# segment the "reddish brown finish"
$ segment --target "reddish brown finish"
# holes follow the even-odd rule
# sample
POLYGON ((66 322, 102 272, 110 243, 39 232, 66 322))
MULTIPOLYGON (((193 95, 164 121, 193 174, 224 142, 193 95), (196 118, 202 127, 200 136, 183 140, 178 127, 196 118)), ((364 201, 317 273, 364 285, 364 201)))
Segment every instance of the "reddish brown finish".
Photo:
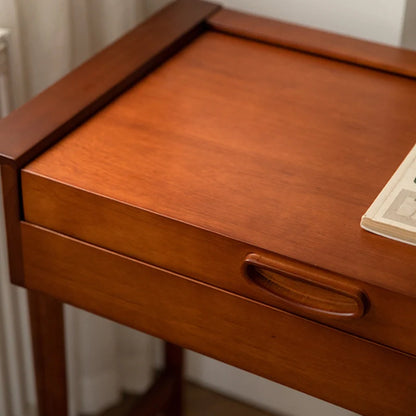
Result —
MULTIPOLYGON (((54 182, 67 184, 73 188, 95 194, 97 205, 117 201, 119 210, 128 204, 138 215, 145 210, 311 264, 415 297, 416 287, 413 271, 416 266, 416 249, 362 231, 359 226, 360 218, 409 150, 416 137, 416 126, 412 109, 416 107, 416 82, 406 79, 216 33, 206 33, 23 170, 25 217, 28 221, 67 233, 77 233, 82 216, 87 215, 91 225, 86 231, 93 238, 101 224, 75 204, 64 211, 53 209, 60 200, 47 190, 54 182), (40 189, 35 198, 29 195, 40 189)), ((113 239, 118 237, 107 231, 118 211, 100 219, 108 225, 103 231, 113 239)), ((136 244, 118 244, 113 249, 123 252, 135 250, 136 244)), ((131 223, 119 230, 125 238, 131 238, 131 223)))
POLYGON ((337 276, 309 265, 299 264, 287 259, 273 257, 269 257, 251 253, 246 258, 244 262, 244 273, 248 279, 269 292, 274 294, 282 302, 300 313, 307 313, 312 316, 336 319, 359 319, 364 315, 368 300, 363 290, 353 284, 346 284, 342 276, 337 276))
MULTIPOLYGON (((0 155, 8 247, 8 252, 12 282, 24 286, 23 265, 21 251, 20 231, 19 168, 58 140, 177 51, 205 29, 204 19, 219 7, 203 1, 194 1, 191 5, 183 0, 168 7, 115 43, 47 90, 0 122, 0 155)), ((31 294, 30 299, 31 318, 34 343, 34 352, 39 404, 39 414, 43 416, 56 415, 62 416, 67 415, 65 373, 63 334, 62 322, 62 305, 58 302, 42 296, 31 294)), ((178 373, 169 376, 173 394, 178 393, 178 373)), ((176 415, 181 400, 174 396, 170 401, 172 408, 172 415, 176 415)))
POLYGON ((67 416, 67 395, 65 363, 65 352, 63 318, 63 307, 62 303, 54 298, 41 293, 29 290, 28 294, 32 336, 37 391, 38 407, 39 416, 67 416))
MULTIPOLYGON (((55 214, 54 219, 64 233, 78 235, 82 239, 175 271, 269 304, 284 308, 295 313, 300 311, 291 309, 289 305, 281 303, 276 297, 269 294, 249 282, 242 273, 242 266, 247 255, 253 252, 271 254, 252 246, 190 226, 126 205, 66 186, 37 177, 32 185, 30 175, 23 175, 26 184, 33 192, 33 201, 46 212, 55 214)), ((371 304, 364 318, 357 321, 342 322, 338 320, 318 318, 321 322, 341 328, 366 338, 379 341, 416 355, 416 340, 415 325, 416 303, 413 298, 361 282, 357 282, 364 291, 371 294, 371 304), (394 308, 399 313, 393 314, 394 308)), ((299 262, 294 261, 295 266, 299 267, 299 262)), ((281 258, 274 253, 273 258, 281 258)), ((341 281, 348 282, 340 276, 341 281)))
POLYGON ((181 416, 183 409, 183 382, 184 360, 184 352, 182 348, 174 344, 167 342, 164 343, 165 352, 165 372, 173 379, 173 385, 172 394, 165 407, 164 410, 166 416, 181 416))
POLYGON ((416 52, 409 50, 397 48, 318 30, 256 16, 249 15, 224 9, 217 12, 209 19, 209 23, 213 29, 225 33, 293 49, 359 65, 409 77, 416 78, 416 52))
POLYGON ((163 338, 169 341, 290 386, 368 416, 413 416, 416 400, 415 358, 310 321, 214 287, 61 235, 23 223, 22 229, 25 263, 26 283, 29 288, 42 290, 63 301, 163 338))
POLYGON ((3 202, 5 217, 6 236, 7 240, 9 266, 11 281, 15 284, 23 286, 24 284, 24 280, 23 267, 21 253, 20 223, 21 213, 21 199, 18 180, 15 169, 11 166, 7 165, 1 165, 1 175, 3 198, 3 202))
MULTIPOLYGON (((219 13, 209 22, 216 29, 236 36, 208 32, 24 170, 23 185, 26 219, 59 231, 180 273, 177 274, 23 223, 26 285, 81 307, 368 415, 411 415, 415 406, 415 357, 276 309, 281 308, 313 318, 316 314, 288 305, 247 280, 241 268, 250 253, 289 263, 304 274, 314 265, 318 282, 326 276, 330 287, 352 287, 370 300, 364 317, 347 322, 314 317, 321 322, 416 355, 416 312, 415 249, 360 231, 359 219, 413 143, 416 131, 412 110, 416 102, 414 55, 362 42, 237 14, 219 13), (400 77, 310 55, 322 55, 410 77, 400 77), (251 36, 261 43, 240 39, 251 36), (284 49, 264 44, 282 44, 284 49), (306 50, 308 55, 288 49, 306 50)), ((180 2, 153 20, 152 29, 144 25, 0 124, 6 135, 0 138, 2 161, 20 167, 76 126, 204 30, 204 18, 216 8, 203 2, 180 2), (146 51, 136 50, 135 37, 146 39, 146 51), (94 81, 101 76, 102 88, 94 81)), ((7 167, 3 186, 13 198, 6 205, 9 236, 16 233, 18 215, 18 176, 7 167)), ((63 352, 62 329, 58 324, 52 332, 58 341, 49 345, 45 334, 36 353, 40 383, 45 383, 45 351, 59 343, 59 355, 63 352)), ((17 271, 21 265, 18 252, 9 257, 17 271)), ((35 334, 40 308, 34 300, 35 334)), ((51 314, 56 307, 48 300, 41 302, 51 314)), ((63 393, 61 385, 45 409, 63 393)), ((161 391, 173 391, 163 383, 161 391)), ((180 412, 178 403, 171 414, 180 412)), ((176 366, 176 381, 181 370, 176 366)))
POLYGON ((159 65, 205 29, 204 20, 219 7, 205 1, 193 1, 191 6, 188 1, 178 1, 170 5, 139 26, 52 86, 24 105, 4 119, 0 120, 0 163, 9 163, 20 167, 39 154, 110 101, 159 65))
POLYGON ((169 6, 113 44, 74 71, 5 118, 0 120, 0 164, 11 164, 15 168, 1 168, 4 176, 3 185, 9 195, 4 200, 11 278, 14 284, 24 285, 24 278, 21 272, 19 245, 18 221, 21 217, 18 198, 19 186, 19 174, 16 170, 38 155, 121 93, 171 56, 205 29, 205 19, 219 7, 204 1, 193 1, 191 8, 187 1, 180 1, 169 6))
POLYGON ((412 145, 416 132, 412 108, 416 108, 416 83, 412 80, 215 33, 206 33, 76 131, 24 169, 22 177, 26 220, 37 224, 201 280, 254 299, 300 313, 249 282, 242 275, 241 268, 247 255, 253 253, 290 258, 296 263, 313 265, 333 273, 333 284, 352 284, 369 296, 369 312, 359 321, 342 322, 320 317, 320 321, 416 355, 416 279, 416 248, 375 236, 359 229, 360 218, 412 145))

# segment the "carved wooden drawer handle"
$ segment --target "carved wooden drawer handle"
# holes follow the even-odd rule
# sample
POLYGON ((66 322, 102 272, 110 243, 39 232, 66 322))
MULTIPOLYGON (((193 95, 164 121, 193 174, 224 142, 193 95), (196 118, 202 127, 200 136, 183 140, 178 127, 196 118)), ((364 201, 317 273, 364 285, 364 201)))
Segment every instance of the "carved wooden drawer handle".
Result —
POLYGON ((311 266, 300 264, 283 258, 273 259, 256 254, 249 254, 244 263, 244 272, 247 278, 262 288, 275 295, 279 300, 288 305, 293 309, 316 315, 341 319, 361 318, 366 312, 367 299, 363 291, 351 284, 347 283, 339 276, 330 272, 317 269, 311 266))

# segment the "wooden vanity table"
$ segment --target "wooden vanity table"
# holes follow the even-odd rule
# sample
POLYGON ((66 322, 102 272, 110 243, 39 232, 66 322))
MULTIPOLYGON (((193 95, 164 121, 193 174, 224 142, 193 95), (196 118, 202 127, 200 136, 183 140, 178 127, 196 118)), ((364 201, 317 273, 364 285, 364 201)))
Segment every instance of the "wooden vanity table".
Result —
MULTIPOLYGON (((171 5, 0 122, 0 146, 10 265, 13 282, 29 289, 39 397, 43 415, 64 415, 66 411, 62 303, 70 304, 167 340, 168 366, 175 373, 174 393, 179 395, 180 354, 174 345, 199 352, 367 416, 413 416, 416 410, 416 248, 360 230, 360 219, 416 140, 416 53, 233 12, 202 1, 179 1, 171 5)), ((179 414, 179 403, 169 414, 179 414)))

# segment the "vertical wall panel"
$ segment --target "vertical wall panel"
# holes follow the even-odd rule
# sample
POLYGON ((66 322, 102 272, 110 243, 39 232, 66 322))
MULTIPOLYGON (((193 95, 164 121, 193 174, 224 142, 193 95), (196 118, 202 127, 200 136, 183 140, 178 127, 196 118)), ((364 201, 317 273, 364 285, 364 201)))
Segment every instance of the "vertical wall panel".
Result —
POLYGON ((0 118, 5 116, 10 112, 11 106, 11 96, 9 85, 10 82, 9 77, 8 47, 9 31, 0 28, 0 118))
POLYGON ((407 0, 406 10, 405 13, 403 26, 402 37, 402 46, 406 48, 416 50, 416 0, 407 0))

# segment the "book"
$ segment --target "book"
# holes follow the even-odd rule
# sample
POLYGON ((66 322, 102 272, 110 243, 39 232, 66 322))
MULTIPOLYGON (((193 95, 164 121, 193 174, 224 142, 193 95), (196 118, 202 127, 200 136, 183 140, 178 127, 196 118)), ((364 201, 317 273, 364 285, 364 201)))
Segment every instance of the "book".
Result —
POLYGON ((375 233, 379 235, 416 246, 416 145, 415 145, 377 197, 367 211, 362 217, 361 222, 361 227, 366 230, 375 233))

